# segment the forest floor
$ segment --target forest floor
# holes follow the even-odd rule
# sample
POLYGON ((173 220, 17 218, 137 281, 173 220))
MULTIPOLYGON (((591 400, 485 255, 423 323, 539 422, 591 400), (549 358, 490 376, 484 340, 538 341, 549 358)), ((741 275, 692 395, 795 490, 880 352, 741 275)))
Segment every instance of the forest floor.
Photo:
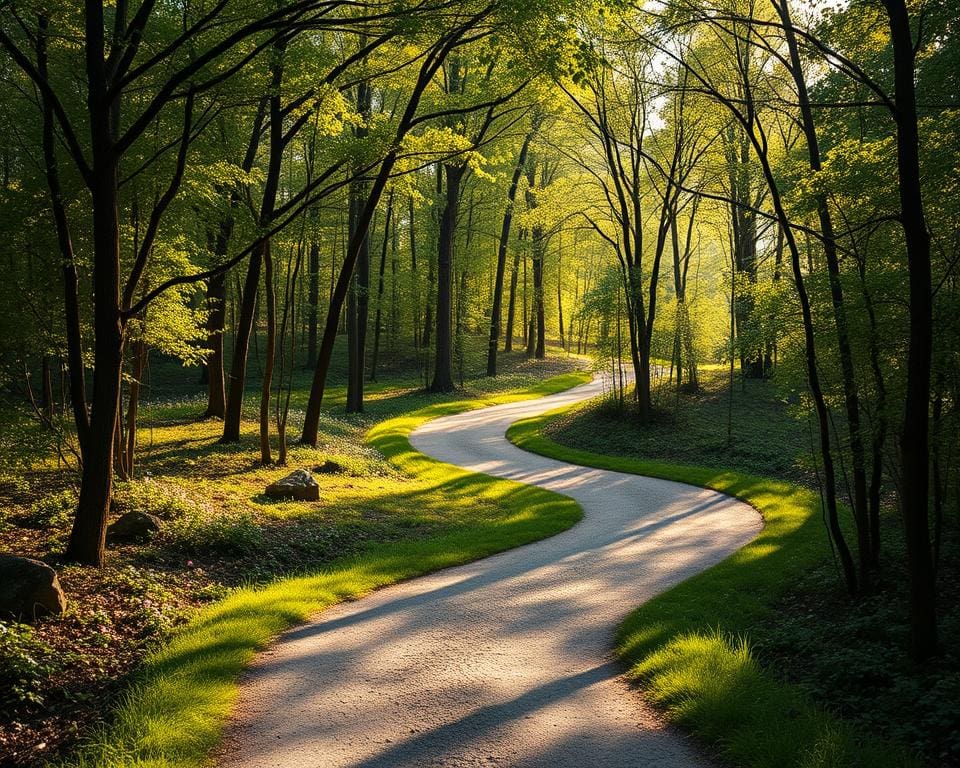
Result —
MULTIPOLYGON (((364 415, 342 416, 344 390, 333 386, 325 403, 318 449, 291 445, 287 468, 260 466, 256 422, 245 420, 240 444, 218 445, 221 421, 197 421, 203 409, 202 387, 183 385, 184 373, 156 366, 152 391, 142 410, 137 482, 118 484, 114 512, 132 509, 151 512, 165 521, 162 532, 146 545, 111 546, 105 567, 99 570, 61 563, 58 559, 68 532, 75 495, 75 472, 39 451, 51 446, 39 435, 31 441, 26 417, 12 410, 6 424, 21 431, 16 439, 5 429, 6 460, 0 470, 0 550, 39 558, 56 567, 69 602, 68 614, 58 620, 42 620, 34 626, 0 623, 0 765, 34 766, 66 753, 101 722, 144 658, 200 607, 224 597, 235 587, 267 583, 279 577, 314 570, 333 560, 385 542, 424 538, 457 526, 485 501, 453 506, 438 495, 412 506, 403 499, 411 481, 363 441, 367 429, 381 421, 442 400, 462 400, 528 387, 550 377, 583 367, 580 359, 555 356, 545 361, 527 361, 521 353, 502 357, 502 376, 468 378, 461 389, 446 398, 426 394, 415 376, 385 376, 383 383, 371 385, 364 415), (309 504, 270 500, 262 494, 265 486, 296 467, 313 468, 335 461, 335 472, 319 475, 321 502, 309 504)), ((295 381, 290 435, 295 437, 306 396, 306 374, 295 381)), ((249 396, 246 415, 253 420, 257 408, 256 395, 249 396)))
MULTIPOLYGON (((959 520, 946 521, 939 570, 942 655, 928 666, 918 667, 907 661, 906 586, 900 524, 894 508, 888 508, 883 525, 883 569, 866 594, 854 601, 847 595, 829 551, 824 530, 823 562, 787 588, 774 607, 778 620, 750 628, 751 649, 765 667, 853 725, 910 750, 931 766, 960 767, 960 733, 956 722, 960 688, 960 562, 959 520)), ((594 402, 560 415, 545 427, 545 435, 558 444, 599 454, 664 461, 740 471, 816 488, 817 475, 810 451, 811 428, 806 416, 780 396, 774 381, 736 380, 731 394, 726 371, 708 370, 701 373, 702 392, 661 397, 659 417, 654 424, 642 427, 608 399, 594 402)))

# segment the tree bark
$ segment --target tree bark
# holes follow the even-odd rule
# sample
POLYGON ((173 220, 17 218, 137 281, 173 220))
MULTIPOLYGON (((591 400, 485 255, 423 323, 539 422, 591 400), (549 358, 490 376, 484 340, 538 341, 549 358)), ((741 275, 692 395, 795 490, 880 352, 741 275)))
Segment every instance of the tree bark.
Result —
POLYGON ((915 660, 923 661, 938 653, 938 636, 935 596, 935 580, 929 530, 930 465, 929 458, 929 402, 931 387, 932 336, 931 258, 929 234, 926 223, 920 172, 919 139, 915 86, 915 51, 908 10, 904 0, 884 0, 890 27, 894 66, 896 139, 902 226, 905 235, 909 278, 909 342, 906 393, 900 437, 901 478, 900 505, 906 541, 910 600, 911 653, 915 660))
MULTIPOLYGON (((490 332, 487 359, 487 376, 497 376, 497 357, 501 327, 502 304, 507 255, 515 201, 520 179, 526 164, 529 147, 540 124, 535 120, 522 143, 508 192, 498 245, 497 260, 490 325, 490 332)), ((507 333, 512 333, 512 323, 507 333)), ((515 272, 512 284, 515 285, 515 272)))
POLYGON ((124 339, 124 330, 120 308, 120 269, 119 160, 114 148, 117 127, 114 117, 117 108, 116 97, 110 95, 104 55, 104 24, 102 3, 88 0, 86 6, 85 64, 88 87, 87 103, 93 164, 89 186, 93 213, 94 367, 89 433, 83 452, 83 465, 78 506, 65 554, 67 559, 99 566, 103 562, 106 526, 113 481, 114 438, 118 423, 124 339))
POLYGON ((206 364, 207 377, 208 401, 204 417, 224 418, 226 408, 226 397, 224 375, 224 338, 226 314, 226 297, 227 273, 223 272, 209 279, 206 283, 206 305, 209 313, 206 326, 209 354, 206 364))
POLYGON ((385 289, 385 278, 387 255, 390 242, 393 213, 393 194, 392 190, 388 198, 383 239, 378 272, 377 306, 375 315, 374 336, 369 377, 371 382, 377 382, 377 370, 381 338, 382 308, 385 289))
POLYGON ((452 366, 452 278, 455 231, 459 208, 460 184, 464 171, 463 167, 453 164, 445 164, 446 190, 444 207, 441 218, 437 258, 436 340, 434 376, 429 388, 432 393, 452 392, 454 388, 452 366))

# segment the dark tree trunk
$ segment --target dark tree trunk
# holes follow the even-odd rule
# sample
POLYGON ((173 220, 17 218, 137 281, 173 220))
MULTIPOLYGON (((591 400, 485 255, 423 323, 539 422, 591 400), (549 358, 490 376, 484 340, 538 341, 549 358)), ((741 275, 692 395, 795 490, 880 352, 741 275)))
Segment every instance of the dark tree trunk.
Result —
MULTIPOLYGON (((369 309, 370 267, 369 232, 363 231, 364 237, 357 258, 352 290, 348 299, 347 318, 348 371, 347 386, 346 413, 362 412, 364 408, 365 359, 369 309)), ((356 104, 358 112, 365 122, 354 129, 355 136, 361 140, 367 137, 372 105, 372 91, 368 83, 360 82, 356 90, 356 104)), ((359 180, 350 185, 350 237, 357 233, 367 191, 365 182, 359 180)))
POLYGON ((208 402, 204 417, 224 418, 226 408, 226 401, 224 377, 224 337, 226 313, 226 299, 227 273, 223 272, 209 279, 206 283, 206 303, 209 314, 206 325, 209 354, 205 367, 207 375, 208 402))
MULTIPOLYGON (((374 383, 377 379, 377 370, 381 337, 382 309, 385 286, 385 278, 387 255, 390 242, 393 213, 393 191, 388 198, 383 239, 378 274, 377 305, 375 316, 373 345, 370 370, 370 381, 374 383)), ((394 274, 397 269, 394 261, 394 274)))
POLYGON ((533 227, 533 310, 531 320, 531 329, 535 331, 534 355, 536 359, 545 359, 545 312, 544 289, 544 275, 545 235, 540 227, 533 227))
POLYGON ((269 407, 275 361, 276 335, 276 300, 271 243, 268 239, 263 245, 261 251, 264 268, 264 277, 266 301, 266 330, 267 334, 265 363, 261 389, 259 420, 259 437, 261 456, 261 464, 266 466, 272 463, 269 429, 270 428, 269 407))
MULTIPOLYGON (((62 266, 68 377, 71 404, 81 455, 84 449, 90 426, 90 421, 87 403, 79 302, 79 282, 72 240, 62 193, 56 149, 54 109, 50 101, 41 91, 42 136, 44 163, 62 266)), ((38 71, 44 80, 49 80, 47 60, 47 18, 41 14, 38 21, 37 50, 38 71)))
MULTIPOLYGON (((538 128, 536 121, 525 137, 522 144, 509 189, 499 239, 490 326, 490 332, 487 359, 487 376, 497 376, 497 356, 501 326, 502 304, 507 255, 515 201, 520 179, 524 169, 530 144, 538 128)), ((512 323, 507 334, 512 333, 512 323)))
POLYGON ((513 346, 514 328, 516 309, 516 297, 518 284, 520 261, 520 252, 518 248, 515 254, 511 275, 507 319, 504 343, 504 352, 511 352, 513 346))
MULTIPOLYGON (((859 394, 842 287, 838 254, 831 213, 825 193, 817 196, 817 209, 823 241, 823 248, 828 270, 832 303, 841 367, 854 482, 853 505, 857 534, 861 578, 878 565, 872 543, 869 517, 865 453, 862 435, 859 394)), ((809 164, 812 171, 817 174, 822 168, 818 136, 808 95, 803 68, 787 1, 775 4, 783 22, 791 63, 791 71, 798 94, 803 129, 808 148, 809 164)))
POLYGON ((931 264, 930 243, 922 197, 915 84, 915 51, 908 10, 904 0, 883 0, 889 19, 893 52, 896 101, 897 153, 902 224, 906 241, 909 281, 909 348, 907 364, 907 386, 900 437, 901 474, 900 503, 906 541, 910 598, 911 651, 915 660, 924 661, 937 653, 938 643, 934 572, 929 529, 929 402, 931 385, 932 331, 931 264))
MULTIPOLYGON (((234 332, 234 349, 231 365, 223 433, 221 443, 239 442, 250 339, 253 329, 265 242, 257 245, 251 253, 242 295, 238 320, 234 332)), ((270 129, 270 165, 264 187, 260 220, 261 225, 267 224, 272 216, 280 178, 283 126, 278 116, 281 112, 280 93, 283 77, 283 42, 276 44, 275 52, 276 56, 271 68, 270 101, 271 124, 270 129)))
POLYGON ((452 286, 453 257, 455 233, 459 207, 460 185, 464 171, 462 166, 451 164, 445 164, 446 188, 445 203, 441 218, 437 257, 436 345, 434 378, 429 388, 431 392, 451 392, 454 388, 452 369, 452 286))
POLYGON ((78 507, 65 554, 67 559, 100 566, 103 562, 106 524, 112 492, 114 440, 118 423, 124 339, 124 330, 120 308, 120 279, 119 162, 114 149, 116 130, 114 116, 117 105, 109 93, 104 53, 102 5, 87 2, 85 43, 91 147, 93 159, 90 189, 93 214, 93 291, 94 369, 88 440, 83 448, 83 465, 78 507))
MULTIPOLYGON (((369 236, 365 233, 356 261, 355 270, 347 300, 347 349, 348 367, 346 413, 363 412, 365 358, 365 346, 368 310, 369 274, 369 236)), ((350 217, 349 229, 351 240, 357 233, 363 206, 363 185, 356 184, 351 186, 350 217)))
POLYGON ((318 336, 319 310, 320 254, 319 237, 315 230, 311 236, 309 249, 308 264, 309 277, 308 282, 308 298, 307 302, 308 318, 308 330, 307 351, 305 367, 312 370, 316 363, 318 336))

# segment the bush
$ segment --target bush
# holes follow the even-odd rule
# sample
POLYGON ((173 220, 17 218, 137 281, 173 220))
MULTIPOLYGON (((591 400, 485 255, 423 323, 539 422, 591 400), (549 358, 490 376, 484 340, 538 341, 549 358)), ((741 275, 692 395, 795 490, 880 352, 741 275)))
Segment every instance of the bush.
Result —
POLYGON ((46 495, 33 503, 23 518, 23 522, 26 526, 39 529, 58 528, 65 528, 72 522, 78 499, 76 492, 72 489, 67 489, 59 492, 46 495))
POLYGON ((172 520, 194 516, 203 509, 181 486, 164 480, 147 478, 141 481, 125 481, 116 484, 111 505, 112 511, 119 514, 135 511, 148 513, 167 520, 172 520))
POLYGON ((59 665, 55 662, 53 649, 37 637, 32 627, 25 624, 0 621, 0 711, 9 711, 27 704, 42 705, 43 701, 40 692, 45 681, 59 670, 59 665))
POLYGON ((236 555, 251 555, 263 546, 263 531, 252 514, 245 512, 220 513, 214 516, 194 515, 177 522, 172 531, 175 540, 181 549, 190 553, 208 553, 212 552, 236 555))

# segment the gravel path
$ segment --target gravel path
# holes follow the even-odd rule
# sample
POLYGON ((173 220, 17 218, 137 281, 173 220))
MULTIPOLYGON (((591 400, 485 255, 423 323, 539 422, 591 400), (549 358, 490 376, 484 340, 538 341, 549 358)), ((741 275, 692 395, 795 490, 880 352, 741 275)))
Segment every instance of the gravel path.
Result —
POLYGON ((716 493, 676 483, 581 467, 529 454, 511 445, 503 435, 513 421, 597 395, 601 384, 595 382, 553 396, 437 419, 418 429, 410 440, 419 451, 468 469, 547 488, 575 498, 585 510, 584 521, 555 537, 392 587, 325 611, 317 620, 283 635, 255 664, 245 680, 221 761, 222 766, 266 767, 537 766, 552 768, 684 768, 710 765, 682 736, 664 726, 623 679, 610 647, 616 626, 630 609, 672 585, 716 563, 755 537, 761 524, 751 507, 716 493))

